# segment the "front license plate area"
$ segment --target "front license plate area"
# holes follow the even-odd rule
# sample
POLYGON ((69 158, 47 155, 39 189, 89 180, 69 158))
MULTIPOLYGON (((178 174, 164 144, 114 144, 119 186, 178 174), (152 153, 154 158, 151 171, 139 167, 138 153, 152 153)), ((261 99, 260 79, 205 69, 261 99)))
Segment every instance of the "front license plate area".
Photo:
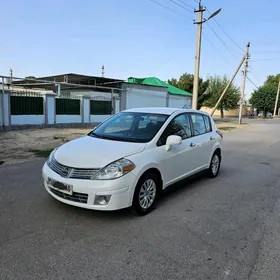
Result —
POLYGON ((48 181, 48 186, 59 191, 67 194, 72 195, 73 191, 73 187, 70 185, 59 182, 49 178, 48 181))

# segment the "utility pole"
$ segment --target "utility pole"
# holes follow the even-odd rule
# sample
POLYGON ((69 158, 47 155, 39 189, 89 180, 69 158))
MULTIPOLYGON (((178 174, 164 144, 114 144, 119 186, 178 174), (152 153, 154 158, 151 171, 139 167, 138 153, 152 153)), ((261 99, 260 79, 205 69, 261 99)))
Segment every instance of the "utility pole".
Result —
POLYGON ((246 47, 246 50, 244 66, 243 75, 242 88, 240 104, 239 113, 239 124, 243 123, 242 122, 242 116, 244 97, 245 92, 245 88, 247 73, 248 64, 249 54, 250 43, 249 41, 246 47))
POLYGON ((11 86, 11 90, 12 90, 13 76, 13 71, 14 70, 10 69, 10 73, 11 81, 10 79, 11 86))
POLYGON ((197 24, 197 30, 196 47, 195 66, 194 80, 193 87, 192 105, 192 109, 197 109, 198 96, 199 80, 200 61, 201 47, 202 23, 203 25, 203 13, 206 9, 201 5, 201 0, 199 0, 199 6, 198 10, 193 11, 196 13, 198 13, 198 20, 193 24, 197 24))
POLYGON ((105 75, 104 69, 105 71, 104 64, 101 69, 102 71, 101 70, 102 74, 103 79, 104 77, 104 73, 105 75))
POLYGON ((207 19, 203 18, 203 12, 207 9, 201 5, 201 0, 199 0, 198 5, 199 3, 198 9, 194 11, 194 12, 198 14, 198 20, 195 22, 194 20, 194 24, 197 24, 197 31, 196 46, 195 67, 194 77, 193 88, 192 105, 192 109, 197 109, 198 96, 199 82, 200 62, 201 46, 202 28, 202 24, 214 17, 219 13, 220 13, 221 9, 219 9, 209 16, 207 19))
POLYGON ((276 97, 276 101, 275 104, 273 117, 275 117, 277 114, 277 110, 279 97, 280 87, 280 80, 279 78, 278 88, 276 97))

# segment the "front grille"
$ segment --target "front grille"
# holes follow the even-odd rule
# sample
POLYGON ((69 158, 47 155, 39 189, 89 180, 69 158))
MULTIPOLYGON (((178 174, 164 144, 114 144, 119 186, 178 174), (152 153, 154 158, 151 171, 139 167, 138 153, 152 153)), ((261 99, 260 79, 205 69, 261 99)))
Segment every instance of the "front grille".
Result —
POLYGON ((69 167, 61 164, 56 160, 53 158, 49 165, 52 170, 61 176, 65 178, 80 179, 90 180, 94 174, 95 174, 100 170, 98 169, 91 169, 75 168, 69 167))
POLYGON ((73 194, 72 195, 64 193, 63 193, 52 188, 49 188, 51 192, 60 197, 64 199, 72 201, 81 203, 85 203, 86 205, 88 198, 88 194, 79 193, 73 192, 73 194))

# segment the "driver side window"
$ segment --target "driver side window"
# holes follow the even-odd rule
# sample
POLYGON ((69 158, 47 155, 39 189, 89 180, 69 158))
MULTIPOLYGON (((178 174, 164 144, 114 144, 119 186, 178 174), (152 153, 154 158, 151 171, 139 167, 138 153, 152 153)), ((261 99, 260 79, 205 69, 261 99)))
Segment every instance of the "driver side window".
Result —
POLYGON ((182 114, 180 115, 175 117, 168 125, 159 139, 157 143, 157 146, 162 146, 166 144, 166 142, 167 138, 171 135, 174 135, 181 136, 183 140, 192 137, 191 130, 189 118, 187 114, 182 114))

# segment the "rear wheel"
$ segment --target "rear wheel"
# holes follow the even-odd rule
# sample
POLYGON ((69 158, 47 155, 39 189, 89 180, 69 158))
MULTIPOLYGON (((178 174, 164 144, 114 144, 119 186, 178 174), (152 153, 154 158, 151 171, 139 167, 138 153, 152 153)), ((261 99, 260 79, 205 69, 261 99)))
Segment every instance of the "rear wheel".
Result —
POLYGON ((211 178, 215 178, 219 174, 221 162, 221 156, 219 152, 220 151, 215 151, 215 152, 212 157, 208 171, 208 176, 211 178))
POLYGON ((140 179, 136 187, 133 200, 133 210, 139 215, 145 215, 149 213, 154 207, 158 196, 159 188, 159 180, 158 176, 152 173, 145 173, 140 179))

